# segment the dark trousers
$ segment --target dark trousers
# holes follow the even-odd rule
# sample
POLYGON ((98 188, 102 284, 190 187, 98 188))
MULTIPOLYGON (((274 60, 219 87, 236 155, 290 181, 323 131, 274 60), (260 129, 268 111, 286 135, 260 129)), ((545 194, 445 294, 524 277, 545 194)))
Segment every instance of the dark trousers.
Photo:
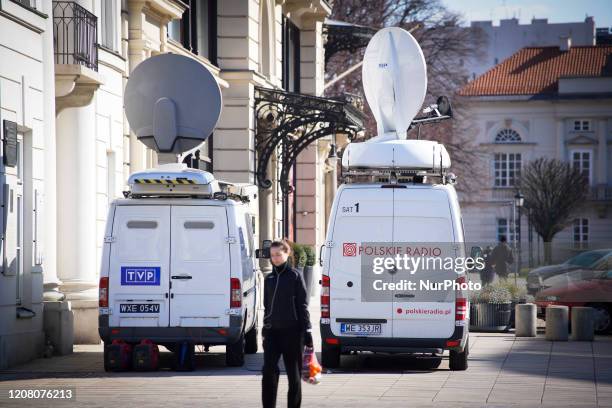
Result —
POLYGON ((282 355, 288 378, 288 385, 287 404, 289 408, 299 408, 301 404, 301 372, 303 348, 303 335, 298 329, 282 330, 275 330, 271 329, 265 336, 263 341, 264 357, 264 364, 262 370, 262 400, 264 408, 272 408, 276 406, 276 401, 279 377, 278 361, 282 355))

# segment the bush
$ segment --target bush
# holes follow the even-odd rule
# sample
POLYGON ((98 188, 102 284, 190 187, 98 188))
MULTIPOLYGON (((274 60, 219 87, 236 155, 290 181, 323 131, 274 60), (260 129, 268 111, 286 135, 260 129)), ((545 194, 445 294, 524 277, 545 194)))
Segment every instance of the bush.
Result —
POLYGON ((525 299, 527 295, 527 291, 525 287, 516 285, 515 283, 509 280, 499 282, 500 286, 505 287, 508 291, 510 293, 511 301, 518 302, 525 299))
POLYGON ((485 286, 480 291, 472 293, 470 301, 473 303, 485 303, 500 304, 511 303, 512 297, 510 292, 507 287, 506 287, 499 282, 495 282, 495 283, 485 286))
POLYGON ((310 246, 304 245, 303 248, 306 256, 306 260, 305 265, 306 266, 310 267, 315 265, 316 261, 316 257, 314 249, 310 246))
POLYGON ((497 304, 502 303, 507 303, 525 301, 529 301, 529 296, 527 295, 527 291, 525 287, 516 285, 513 281, 506 279, 500 279, 493 283, 482 288, 484 289, 477 292, 473 292, 470 297, 470 301, 474 303, 493 303, 497 304))
POLYGON ((292 253, 291 262, 294 268, 295 267, 301 267, 305 266, 306 262, 306 253, 303 246, 299 244, 295 243, 291 243, 292 249, 292 253))

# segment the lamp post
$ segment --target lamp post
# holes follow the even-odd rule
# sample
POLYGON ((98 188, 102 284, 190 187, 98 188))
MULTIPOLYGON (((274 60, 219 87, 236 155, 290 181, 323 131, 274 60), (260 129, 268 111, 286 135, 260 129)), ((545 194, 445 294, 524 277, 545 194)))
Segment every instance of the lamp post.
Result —
POLYGON ((519 274, 522 260, 521 239, 521 231, 520 227, 521 223, 521 209, 524 204, 524 197, 519 190, 514 197, 513 208, 516 209, 518 208, 518 223, 516 217, 516 212, 514 215, 514 237, 515 251, 517 254, 517 261, 515 269, 515 285, 517 285, 518 275, 519 274), (518 248, 517 245, 517 240, 518 242, 518 248))

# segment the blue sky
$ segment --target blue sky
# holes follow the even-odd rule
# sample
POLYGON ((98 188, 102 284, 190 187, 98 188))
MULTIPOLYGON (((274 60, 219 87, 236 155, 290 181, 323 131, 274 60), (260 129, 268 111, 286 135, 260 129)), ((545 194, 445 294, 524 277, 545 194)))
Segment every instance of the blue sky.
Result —
POLYGON ((449 9, 462 13, 466 22, 480 20, 492 20, 497 25, 500 19, 517 17, 522 24, 529 23, 533 17, 540 18, 546 18, 552 23, 584 21, 586 15, 594 16, 596 27, 612 27, 612 0, 441 0, 449 9))

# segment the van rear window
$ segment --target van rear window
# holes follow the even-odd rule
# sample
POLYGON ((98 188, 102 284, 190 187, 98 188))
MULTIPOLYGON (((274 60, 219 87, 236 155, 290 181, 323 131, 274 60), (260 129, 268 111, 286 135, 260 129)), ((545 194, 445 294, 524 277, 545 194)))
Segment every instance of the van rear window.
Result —
POLYGON ((213 229, 215 224, 211 221, 185 221, 184 224, 184 228, 187 229, 213 229))
POLYGON ((155 221, 137 220, 127 221, 127 228, 136 229, 153 229, 157 228, 158 223, 155 221))

